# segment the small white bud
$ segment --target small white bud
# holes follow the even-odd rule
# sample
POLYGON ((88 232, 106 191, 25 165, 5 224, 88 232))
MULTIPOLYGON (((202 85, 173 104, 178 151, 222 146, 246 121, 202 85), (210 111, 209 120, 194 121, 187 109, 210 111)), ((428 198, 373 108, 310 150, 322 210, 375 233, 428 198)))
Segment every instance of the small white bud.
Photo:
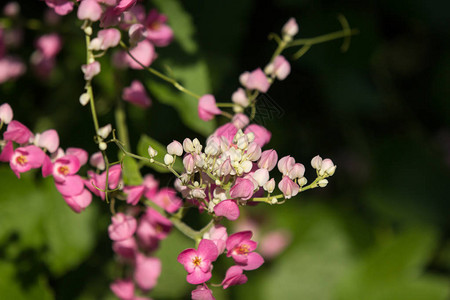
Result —
POLYGON ((248 139, 246 135, 244 135, 240 137, 237 141, 237 145, 239 149, 243 150, 247 148, 248 146, 248 139))
POLYGON ((197 138, 196 138, 192 141, 193 143, 194 148, 197 153, 200 153, 202 149, 202 146, 197 138))
POLYGON ((321 188, 322 186, 322 188, 327 186, 328 182, 328 181, 327 179, 323 179, 319 181, 318 184, 321 188))
POLYGON ((276 199, 275 197, 271 199, 271 204, 277 204, 278 202, 277 197, 276 199))
POLYGON ((272 178, 263 185, 264 190, 268 192, 268 193, 272 193, 275 187, 275 180, 272 178))
POLYGON ((79 101, 82 106, 86 106, 89 103, 90 99, 90 98, 88 93, 84 93, 80 95, 79 100, 79 101))
POLYGON ((148 148, 148 153, 151 158, 155 158, 153 157, 157 156, 158 152, 152 147, 150 145, 148 148))
POLYGON ((164 163, 167 165, 169 165, 173 163, 174 162, 174 158, 173 156, 169 154, 165 154, 164 159, 164 163))
POLYGON ((263 186, 268 182, 269 178, 269 173, 267 170, 267 169, 262 168, 255 171, 252 176, 254 180, 258 183, 259 186, 263 186))
POLYGON ((253 166, 253 163, 250 161, 245 161, 240 164, 242 168, 244 173, 246 173, 250 172, 253 166))
POLYGON ((108 124, 104 126, 100 128, 99 127, 97 134, 104 139, 106 139, 112 130, 112 128, 111 124, 108 124))
POLYGON ((92 36, 92 27, 90 26, 88 26, 84 28, 84 30, 85 34, 90 36, 91 34, 92 36))
POLYGON ((183 142, 183 148, 185 152, 190 153, 194 152, 195 148, 194 150, 194 145, 192 141, 188 138, 185 138, 183 142))
POLYGON ((198 188, 194 189, 191 192, 192 197, 197 198, 203 199, 206 198, 206 194, 205 193, 202 189, 198 188))
POLYGON ((250 143, 254 141, 255 139, 255 134, 252 132, 250 132, 246 134, 248 139, 249 144, 250 143))
POLYGON ((321 169, 322 162, 322 158, 318 155, 314 157, 311 161, 311 165, 314 169, 319 170, 321 169))
POLYGON ((104 142, 100 142, 99 145, 99 149, 103 151, 107 149, 107 144, 104 142))
POLYGON ((212 141, 210 141, 207 145, 205 149, 205 154, 214 156, 218 154, 219 152, 219 146, 216 142, 212 141))
POLYGON ((300 186, 303 186, 307 184, 307 179, 304 177, 303 177, 299 179, 298 182, 300 186))

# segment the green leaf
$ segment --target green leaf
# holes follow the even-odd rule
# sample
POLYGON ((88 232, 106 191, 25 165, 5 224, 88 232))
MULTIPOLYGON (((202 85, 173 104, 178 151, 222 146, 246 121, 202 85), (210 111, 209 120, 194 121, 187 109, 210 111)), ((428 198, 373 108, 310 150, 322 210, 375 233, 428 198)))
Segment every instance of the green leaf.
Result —
POLYGON ((46 280, 40 275, 31 282, 27 282, 26 288, 21 282, 16 271, 16 266, 10 263, 2 262, 0 260, 0 298, 3 299, 26 300, 31 299, 49 300, 54 299, 53 295, 49 286, 46 280))
POLYGON ((124 183, 127 185, 140 185, 142 182, 142 177, 137 163, 135 159, 131 157, 127 156, 125 156, 123 162, 123 167, 122 171, 124 183))
MULTIPOLYGON (((154 160, 164 164, 164 156, 167 152, 166 151, 166 147, 157 141, 150 137, 146 135, 142 135, 138 143, 137 147, 137 151, 139 155, 144 157, 148 157, 148 147, 150 146, 155 149, 158 153, 154 160)), ((170 172, 168 169, 149 162, 143 161, 145 165, 146 165, 161 173, 165 173, 170 172)), ((181 158, 177 158, 173 167, 179 173, 183 172, 184 168, 182 163, 181 158)))
POLYGON ((85 212, 78 214, 74 213, 67 205, 55 186, 52 178, 47 178, 36 184, 33 178, 33 171, 21 175, 21 179, 17 179, 9 168, 0 168, 0 175, 2 187, 2 197, 0 197, 0 244, 5 242, 12 236, 18 236, 15 248, 9 252, 11 258, 30 248, 35 250, 39 254, 35 259, 35 264, 45 262, 54 275, 59 275, 80 264, 87 256, 94 247, 95 225, 98 213, 94 206, 88 207, 85 212))

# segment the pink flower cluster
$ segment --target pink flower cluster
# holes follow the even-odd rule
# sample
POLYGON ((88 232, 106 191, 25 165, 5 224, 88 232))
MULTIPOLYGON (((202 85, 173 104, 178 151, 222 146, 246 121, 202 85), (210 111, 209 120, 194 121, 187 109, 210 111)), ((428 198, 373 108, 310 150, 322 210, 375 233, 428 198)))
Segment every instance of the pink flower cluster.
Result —
POLYGON ((226 256, 233 258, 235 264, 228 269, 221 284, 224 289, 230 286, 243 284, 247 282, 247 278, 243 271, 254 270, 258 268, 264 263, 264 259, 258 253, 254 252, 257 246, 256 242, 251 240, 252 232, 248 231, 239 232, 228 236, 225 227, 221 225, 214 225, 209 232, 205 234, 199 244, 197 249, 187 249, 181 252, 177 258, 178 262, 182 264, 188 273, 186 279, 188 283, 198 285, 196 289, 192 291, 192 299, 215 299, 212 294, 212 291, 207 287, 206 283, 212 276, 213 262, 217 260, 218 256, 222 254, 226 251, 226 256))

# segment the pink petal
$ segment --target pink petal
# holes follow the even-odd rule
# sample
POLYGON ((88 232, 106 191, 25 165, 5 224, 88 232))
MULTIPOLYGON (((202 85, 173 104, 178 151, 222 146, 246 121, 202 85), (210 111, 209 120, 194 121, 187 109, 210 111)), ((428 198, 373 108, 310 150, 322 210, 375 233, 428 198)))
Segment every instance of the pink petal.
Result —
POLYGON ((245 86, 249 89, 255 89, 261 92, 266 93, 270 86, 270 83, 261 68, 258 68, 251 72, 247 79, 245 83, 245 86))
POLYGON ((37 145, 38 146, 46 149, 51 153, 55 152, 58 149, 59 145, 59 138, 58 134, 55 129, 50 129, 40 134, 39 139, 37 145))
POLYGON ((71 175, 66 177, 66 180, 62 183, 55 182, 56 187, 60 193, 64 196, 73 196, 78 195, 83 191, 84 185, 82 178, 78 175, 71 175))
POLYGON ((188 283, 193 284, 199 284, 203 283, 207 281, 212 277, 212 273, 210 272, 203 272, 199 269, 201 268, 196 268, 193 272, 187 275, 186 279, 188 283))
POLYGON ((92 195, 87 189, 83 189, 82 193, 78 195, 72 196, 65 196, 63 197, 67 204, 71 207, 74 212, 79 213, 83 210, 88 206, 89 206, 92 200, 92 195))
POLYGON ((236 220, 239 216, 239 208, 235 201, 231 200, 226 200, 222 201, 214 207, 214 213, 218 216, 223 216, 232 221, 236 220))
POLYGON ((134 286, 133 282, 129 279, 125 280, 117 280, 113 282, 110 286, 110 288, 113 292, 119 299, 124 300, 132 299, 134 295, 134 286))
MULTIPOLYGON (((0 106, 0 122, 2 122, 5 124, 9 124, 11 121, 13 117, 13 112, 9 104, 7 103, 5 103, 0 106)), ((0 55, 1 57, 1 53, 0 55)))
POLYGON ((90 20, 94 22, 100 20, 101 14, 102 16, 102 9, 98 2, 94 0, 82 0, 78 8, 77 15, 78 19, 83 20, 90 20))
MULTIPOLYGON (((147 67, 156 59, 156 55, 155 52, 154 47, 149 41, 145 40, 144 40, 140 42, 139 42, 136 47, 130 50, 130 52, 136 60, 137 60, 143 65, 147 67)), ((142 69, 142 66, 140 65, 135 61, 128 55, 126 55, 125 59, 129 66, 134 69, 142 69)))
POLYGON ((247 255, 247 264, 241 266, 243 270, 254 270, 260 267, 264 262, 264 261, 263 257, 259 254, 255 252, 252 252, 247 255))
POLYGON ((143 108, 147 108, 151 105, 151 101, 147 94, 145 89, 141 82, 137 80, 134 80, 131 84, 131 86, 123 89, 122 97, 124 100, 143 108))
POLYGON ((183 265, 185 269, 188 273, 192 273, 195 267, 193 266, 192 261, 197 255, 197 251, 195 249, 191 248, 183 250, 179 255, 178 254, 177 261, 183 265))
POLYGON ((12 141, 8 141, 7 143, 2 150, 1 154, 0 155, 0 161, 5 162, 6 162, 10 161, 12 156, 14 152, 13 144, 12 141))
POLYGON ((32 137, 32 133, 31 132, 26 126, 21 123, 17 121, 13 120, 9 124, 6 131, 5 131, 3 135, 4 139, 8 141, 11 140, 17 143, 22 144, 27 143, 30 139, 32 137))
POLYGON ((199 99, 198 106, 198 114, 201 120, 208 121, 214 118, 214 115, 217 115, 221 114, 221 110, 217 107, 215 99, 213 95, 209 94, 203 96, 199 99))
POLYGON ((80 165, 81 166, 82 166, 87 163, 88 157, 88 152, 80 148, 75 148, 71 147, 66 149, 66 155, 72 155, 78 158, 80 165))
POLYGON ((197 252, 199 256, 200 256, 212 262, 216 260, 218 256, 218 251, 217 247, 213 241, 206 239, 202 239, 199 244, 197 252))
POLYGON ((251 231, 242 231, 233 234, 229 236, 226 242, 226 247, 228 251, 230 251, 235 247, 244 241, 250 240, 253 234, 251 231))
POLYGON ((143 255, 138 254, 136 258, 136 262, 134 274, 134 278, 139 287, 143 290, 147 291, 153 288, 156 284, 159 276, 161 272, 161 262, 158 258, 152 257, 147 257, 143 255))
POLYGON ((227 271, 224 279, 221 284, 222 285, 224 289, 228 288, 229 286, 238 285, 246 283, 248 279, 246 275, 243 274, 243 271, 241 267, 237 266, 231 266, 227 271))
POLYGON ((123 189, 124 193, 127 194, 127 201, 126 201, 128 204, 135 205, 139 202, 140 198, 143 196, 145 188, 144 186, 128 186, 123 189))

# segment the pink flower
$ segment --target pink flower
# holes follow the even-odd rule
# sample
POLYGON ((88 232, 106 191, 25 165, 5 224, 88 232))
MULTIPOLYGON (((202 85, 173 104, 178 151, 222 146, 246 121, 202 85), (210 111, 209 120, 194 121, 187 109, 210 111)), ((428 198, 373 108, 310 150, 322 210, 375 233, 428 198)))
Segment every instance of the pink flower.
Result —
POLYGON ((10 161, 12 156, 14 152, 13 144, 12 141, 8 141, 2 150, 1 154, 0 155, 0 161, 3 162, 8 162, 10 161))
POLYGON ((109 29, 100 30, 98 33, 96 38, 92 39, 90 46, 90 49, 97 50, 103 50, 103 51, 116 46, 119 44, 121 37, 120 31, 117 29, 113 28, 109 28, 109 29))
POLYGON ((136 262, 134 274, 134 278, 137 284, 142 290, 147 291, 153 288, 156 284, 159 276, 161 272, 161 262, 158 258, 152 257, 147 257, 139 253, 138 253, 136 257, 136 262))
POLYGON ((236 285, 240 285, 246 283, 248 279, 246 275, 243 274, 243 270, 241 267, 237 266, 231 266, 227 271, 224 279, 221 284, 225 290, 227 288, 230 286, 236 285))
POLYGON ((187 278, 187 282, 191 284, 200 284, 208 281, 211 277, 212 262, 216 260, 218 256, 218 250, 215 244, 211 241, 203 238, 200 242, 197 250, 191 248, 185 250, 180 253, 177 259, 179 263, 183 264, 184 268, 188 273, 187 278))
POLYGON ((127 239, 133 236, 136 230, 137 222, 135 218, 131 216, 122 213, 118 213, 111 218, 112 223, 108 227, 108 231, 110 239, 114 241, 119 241, 127 239))
POLYGON ((65 182, 65 181, 68 176, 75 175, 78 171, 80 167, 80 163, 77 157, 70 155, 66 155, 56 160, 53 164, 52 173, 56 183, 61 183, 65 182))
POLYGON ((39 38, 36 42, 36 46, 39 51, 41 52, 44 57, 48 58, 52 58, 56 56, 59 52, 61 49, 62 45, 62 41, 60 36, 56 34, 47 34, 49 35, 44 35, 40 37, 39 38))
POLYGON ((4 123, 5 124, 9 124, 13 118, 13 112, 9 104, 7 103, 5 103, 0 106, 0 122, 4 123))
POLYGON ((173 189, 169 188, 162 188, 151 200, 158 205, 166 210, 167 212, 172 213, 176 212, 181 206, 182 204, 182 200, 176 196, 176 192, 173 189))
POLYGON ((274 59, 273 63, 270 64, 266 66, 266 72, 279 79, 280 80, 284 80, 289 74, 291 70, 290 64, 289 63, 284 56, 280 55, 274 59))
POLYGON ((79 213, 84 210, 87 206, 89 206, 92 200, 92 195, 87 189, 83 189, 81 193, 76 195, 70 196, 63 196, 64 199, 68 205, 74 212, 79 213))
POLYGON ((278 156, 276 151, 272 149, 271 150, 267 150, 262 153, 261 156, 261 157, 258 162, 258 167, 268 169, 266 170, 271 171, 277 164, 278 156))
POLYGON ((89 163, 94 167, 100 170, 104 170, 105 168, 105 164, 102 153, 99 151, 93 154, 92 154, 89 160, 89 163))
POLYGON ((101 7, 96 0, 82 0, 78 8, 77 15, 78 19, 83 20, 89 20, 94 22, 100 20, 100 18, 102 14, 102 9, 101 7))
POLYGON ((147 30, 146 33, 146 38, 159 47, 163 47, 168 45, 173 39, 173 31, 169 26, 165 24, 167 22, 167 18, 164 14, 159 14, 156 9, 152 9, 149 13, 144 23, 147 30))
POLYGON ((243 85, 247 88, 252 90, 255 89, 263 93, 267 92, 270 86, 270 83, 267 78, 265 74, 261 69, 262 68, 258 68, 251 72, 242 77, 241 84, 243 81, 243 85))
POLYGON ((151 105, 151 101, 147 94, 145 89, 141 82, 137 80, 133 80, 130 86, 123 89, 122 96, 124 100, 143 108, 147 108, 151 105))
MULTIPOLYGON (((131 55, 144 66, 149 67, 156 58, 156 54, 153 46, 148 40, 143 40, 137 44, 134 48, 130 50, 131 55)), ((125 60, 129 67, 135 69, 142 69, 142 66, 136 62, 133 58, 126 54, 125 60)))
MULTIPOLYGON (((99 196, 103 201, 105 198, 105 193, 98 189, 105 190, 106 186, 106 171, 99 175, 91 171, 88 171, 88 176, 89 174, 90 179, 85 181, 85 185, 93 194, 99 196)), ((121 165, 113 165, 109 170, 108 181, 109 189, 114 189, 118 186, 121 176, 121 165)))
POLYGON ((136 254, 138 250, 138 246, 134 237, 130 237, 130 238, 124 240, 118 241, 113 241, 112 248, 115 253, 123 258, 128 259, 134 259, 136 254))
POLYGON ((55 129, 50 129, 40 134, 36 134, 34 141, 35 145, 48 150, 51 153, 55 152, 58 149, 59 145, 59 138, 58 134, 55 129))
POLYGON ((267 233, 263 238, 260 244, 260 249, 262 256, 269 259, 275 257, 281 253, 289 244, 291 240, 291 235, 288 231, 284 230, 277 230, 267 233))
POLYGON ((157 245, 159 241, 165 239, 170 232, 172 228, 172 222, 168 219, 155 210, 151 208, 147 208, 146 212, 140 219, 139 225, 137 229, 137 235, 141 243, 148 248, 154 248, 151 246, 157 245))
POLYGON ((232 123, 227 123, 217 128, 213 135, 217 137, 224 137, 229 141, 227 142, 232 143, 233 139, 236 134, 238 130, 232 123))
POLYGON ((13 141, 19 144, 24 144, 28 142, 33 135, 31 131, 24 125, 21 123, 17 121, 13 120, 8 125, 7 129, 3 134, 3 136, 4 140, 9 141, 13 141))
MULTIPOLYGON (((230 200, 226 200, 222 201, 214 207, 214 212, 216 216, 223 216, 232 221, 237 220, 240 214, 239 212, 239 208, 235 201, 228 199, 230 200)), ((253 189, 253 184, 252 187, 253 189)))
POLYGON ((18 178, 20 178, 20 173, 26 172, 32 169, 41 167, 43 163, 45 155, 43 151, 39 148, 33 145, 29 145, 31 146, 21 147, 16 149, 12 154, 10 158, 10 166, 11 168, 18 178))
POLYGON ((208 121, 213 119, 215 115, 219 115, 221 114, 221 110, 217 107, 216 102, 214 96, 210 94, 206 94, 199 99, 198 106, 198 114, 201 120, 208 121))
POLYGON ((244 107, 247 107, 249 104, 249 100, 244 90, 245 89, 239 88, 232 94, 232 102, 233 102, 244 107))
POLYGON ((24 74, 26 70, 26 66, 24 64, 19 58, 12 56, 7 56, 3 57, 0 57, 0 83, 2 83, 15 78, 19 77, 24 74))
POLYGON ((211 228, 208 232, 204 234, 203 239, 207 239, 213 241, 217 247, 219 255, 223 253, 225 249, 226 243, 226 241, 228 237, 227 233, 227 229, 223 225, 217 224, 211 228))
MULTIPOLYGON (((99 74, 101 70, 101 66, 99 62, 98 61, 94 61, 94 62, 87 64, 82 65, 81 69, 84 74, 84 79, 87 81, 92 80, 93 77, 99 74)), ((88 0, 88 1, 92 1, 91 0, 88 0)), ((92 0, 93 1, 95 1, 96 0, 92 0)))
POLYGON ((284 26, 283 25, 282 32, 285 36, 286 35, 291 38, 297 34, 299 29, 298 30, 298 25, 295 19, 294 18, 290 18, 284 26))
POLYGON ((125 280, 117 280, 113 282, 110 286, 110 288, 117 297, 122 300, 129 300, 133 299, 134 295, 134 285, 130 278, 125 280))
POLYGON ((264 262, 262 256, 255 252, 253 252, 258 244, 254 241, 251 240, 252 235, 253 235, 251 231, 242 231, 233 234, 228 237, 226 245, 227 249, 227 256, 230 257, 231 256, 238 265, 244 270, 254 270, 260 267, 264 262))
POLYGON ((191 292, 191 299, 194 300, 215 300, 214 296, 212 295, 212 291, 208 288, 206 284, 201 284, 203 285, 198 285, 196 289, 191 292))
POLYGON ((137 205, 143 195, 145 190, 145 186, 141 185, 137 186, 125 186, 123 190, 126 195, 127 193, 127 200, 126 202, 131 205, 137 205))
POLYGON ((82 166, 87 163, 88 157, 88 152, 83 149, 74 147, 70 147, 66 149, 66 155, 72 155, 76 157, 79 161, 80 162, 80 166, 82 166))
POLYGON ((271 138, 271 133, 267 129, 262 126, 256 124, 252 124, 248 126, 247 127, 244 132, 246 134, 250 132, 254 133, 255 137, 255 138, 254 142, 258 144, 261 148, 262 147, 268 143, 270 143, 269 142, 271 138))
POLYGON ((235 127, 239 129, 242 129, 248 125, 250 121, 249 122, 249 118, 246 115, 241 113, 238 113, 233 116, 232 122, 235 127))
POLYGON ((295 164, 295 159, 290 156, 286 156, 282 158, 281 158, 278 163, 278 168, 281 173, 285 176, 287 176, 295 164))
POLYGON ((283 193, 285 198, 288 199, 289 199, 292 197, 297 195, 299 191, 299 186, 294 182, 287 176, 283 176, 282 180, 279 182, 278 187, 283 193))
POLYGON ((230 190, 230 196, 233 198, 240 198, 243 200, 247 200, 251 198, 253 194, 254 188, 253 182, 249 179, 237 178, 234 185, 230 190))
POLYGON ((128 10, 135 5, 137 0, 119 0, 119 3, 115 6, 114 11, 117 15, 119 15, 125 11, 128 10))
POLYGON ((58 15, 66 15, 72 11, 73 10, 74 2, 70 0, 45 0, 46 4, 55 11, 58 15))

